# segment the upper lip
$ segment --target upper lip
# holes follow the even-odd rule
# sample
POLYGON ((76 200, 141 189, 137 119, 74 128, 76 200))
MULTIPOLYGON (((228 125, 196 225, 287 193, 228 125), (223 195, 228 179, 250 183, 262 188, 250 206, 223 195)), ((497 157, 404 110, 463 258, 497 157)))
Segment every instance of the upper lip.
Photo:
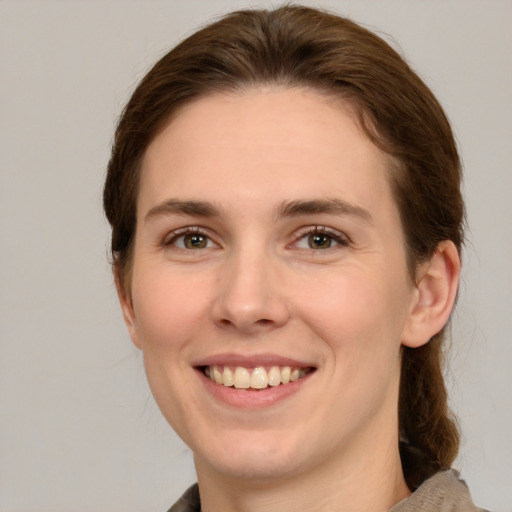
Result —
POLYGON ((244 355, 233 353, 220 353, 196 360, 192 365, 196 367, 219 365, 250 368, 272 366, 287 366, 299 368, 311 368, 317 366, 310 362, 302 361, 297 359, 275 354, 268 353, 248 355, 244 355))

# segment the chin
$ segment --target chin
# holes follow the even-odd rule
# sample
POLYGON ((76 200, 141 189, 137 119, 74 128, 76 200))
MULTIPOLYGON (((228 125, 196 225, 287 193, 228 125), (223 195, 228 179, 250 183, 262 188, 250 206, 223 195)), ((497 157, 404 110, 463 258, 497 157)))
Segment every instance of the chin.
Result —
POLYGON ((252 433, 245 432, 238 435, 230 436, 229 442, 217 444, 213 451, 211 445, 208 450, 194 450, 196 466, 200 470, 201 465, 205 464, 213 470, 230 478, 240 480, 247 480, 253 483, 264 483, 270 480, 274 481, 279 478, 286 478, 304 470, 308 458, 303 445, 279 438, 280 436, 273 438, 270 432, 252 433))

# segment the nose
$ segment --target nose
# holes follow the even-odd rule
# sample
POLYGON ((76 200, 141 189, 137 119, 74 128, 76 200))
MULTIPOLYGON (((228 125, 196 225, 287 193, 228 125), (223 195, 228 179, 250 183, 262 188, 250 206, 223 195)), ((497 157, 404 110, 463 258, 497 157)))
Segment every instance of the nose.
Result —
POLYGON ((218 276, 218 289, 212 310, 215 323, 219 326, 238 330, 246 334, 258 334, 285 325, 290 316, 289 305, 286 299, 286 291, 282 274, 276 261, 272 261, 272 257, 261 252, 249 254, 245 252, 231 256, 218 276))

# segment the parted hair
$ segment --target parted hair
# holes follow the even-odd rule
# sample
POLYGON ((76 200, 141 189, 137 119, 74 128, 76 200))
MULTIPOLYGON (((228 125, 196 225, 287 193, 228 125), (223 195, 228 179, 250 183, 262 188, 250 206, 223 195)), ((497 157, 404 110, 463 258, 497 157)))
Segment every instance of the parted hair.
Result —
MULTIPOLYGON (((463 239, 464 207, 460 189, 461 165, 452 130, 443 109, 430 90, 399 54, 379 36, 348 19, 326 12, 300 6, 286 5, 274 10, 247 10, 231 13, 191 35, 158 61, 141 81, 122 113, 116 131, 104 189, 104 208, 112 229, 111 247, 114 269, 122 283, 128 288, 136 221, 136 205, 141 161, 149 144, 179 108, 199 97, 216 92, 233 92, 264 85, 311 88, 349 103, 354 109, 363 130, 375 144, 390 156, 389 178, 405 235, 409 270, 413 279, 417 265, 428 260, 442 241, 451 239, 460 252, 463 239)), ((411 489, 430 475, 451 465, 458 451, 459 435, 456 422, 448 407, 443 371, 444 339, 444 329, 420 348, 403 347, 399 403, 400 450, 405 478, 411 489)))

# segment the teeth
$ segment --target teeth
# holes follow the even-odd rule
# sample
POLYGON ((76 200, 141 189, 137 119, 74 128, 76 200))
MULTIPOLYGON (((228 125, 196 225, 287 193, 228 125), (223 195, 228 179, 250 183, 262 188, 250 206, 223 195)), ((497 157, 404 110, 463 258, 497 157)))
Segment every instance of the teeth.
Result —
POLYGON ((214 379, 217 384, 222 384, 223 380, 223 376, 217 366, 216 365, 213 369, 213 375, 214 379))
POLYGON ((254 389, 263 389, 268 387, 268 376, 265 368, 258 367, 253 370, 251 375, 250 382, 251 386, 250 387, 254 389))
POLYGON ((222 376, 222 384, 225 386, 229 387, 234 386, 234 376, 233 372, 229 367, 225 367, 222 376))
MULTIPOLYGON (((298 380, 299 378, 299 370, 297 369, 293 369, 295 370, 291 371, 290 380, 291 381, 293 382, 298 380)), ((217 381, 217 378, 216 379, 217 381)))
POLYGON ((238 389, 249 389, 251 382, 251 377, 249 372, 246 368, 240 367, 236 367, 234 374, 234 387, 238 389))
POLYGON ((235 367, 234 370, 227 366, 219 366, 215 365, 211 367, 205 367, 204 371, 205 375, 211 379, 215 383, 229 387, 233 386, 238 389, 247 389, 251 388, 256 390, 265 389, 270 386, 273 387, 291 382, 294 382, 305 376, 309 370, 304 368, 292 368, 288 366, 281 367, 277 366, 273 366, 267 369, 263 367, 256 367, 251 370, 243 367, 235 367))
POLYGON ((290 382, 291 368, 286 366, 287 367, 283 367, 281 371, 281 382, 282 384, 286 384, 290 382))
POLYGON ((282 383, 281 382, 281 372, 279 368, 280 367, 274 366, 272 367, 271 367, 268 373, 268 384, 271 386, 277 386, 282 383))

